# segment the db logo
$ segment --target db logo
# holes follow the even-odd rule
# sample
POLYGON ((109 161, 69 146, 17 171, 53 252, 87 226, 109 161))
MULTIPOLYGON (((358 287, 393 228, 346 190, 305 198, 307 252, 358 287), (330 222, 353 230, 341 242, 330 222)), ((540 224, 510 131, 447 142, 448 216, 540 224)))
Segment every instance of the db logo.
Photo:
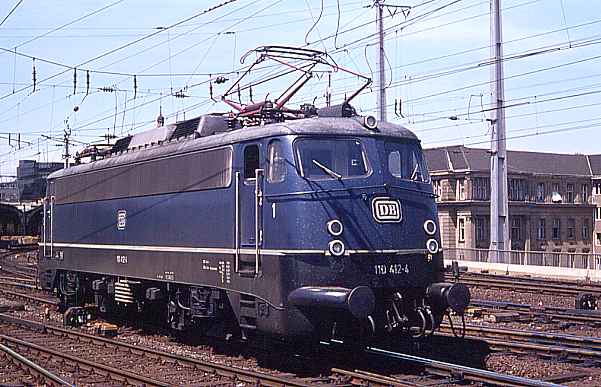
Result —
POLYGON ((372 200, 372 213, 375 220, 381 223, 395 223, 401 221, 402 217, 400 202, 397 200, 386 197, 377 197, 372 200))

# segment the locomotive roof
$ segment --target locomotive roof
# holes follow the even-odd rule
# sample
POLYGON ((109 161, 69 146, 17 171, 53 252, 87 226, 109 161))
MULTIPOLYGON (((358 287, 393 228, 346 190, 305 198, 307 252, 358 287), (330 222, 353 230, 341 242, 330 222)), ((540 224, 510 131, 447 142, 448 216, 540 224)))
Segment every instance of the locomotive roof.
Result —
POLYGON ((132 150, 118 154, 112 155, 104 159, 84 164, 77 165, 54 172, 47 178, 52 179, 114 166, 152 159, 163 156, 211 148, 264 138, 288 135, 307 135, 326 136, 337 135, 371 137, 390 137, 418 141, 417 137, 409 130, 399 125, 386 122, 379 122, 375 131, 369 130, 363 125, 362 117, 355 116, 350 118, 342 117, 315 117, 296 120, 292 120, 260 126, 248 127, 198 138, 173 141, 165 143, 149 146, 139 150, 132 150))

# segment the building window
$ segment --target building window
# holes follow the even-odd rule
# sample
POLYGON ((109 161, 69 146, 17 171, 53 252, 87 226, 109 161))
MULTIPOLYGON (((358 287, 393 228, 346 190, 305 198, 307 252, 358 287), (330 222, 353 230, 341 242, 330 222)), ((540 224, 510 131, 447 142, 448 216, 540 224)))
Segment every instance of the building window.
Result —
POLYGON ((554 203, 558 203, 562 202, 563 199, 559 188, 560 188, 559 183, 553 183, 552 186, 552 202, 554 203))
POLYGON ((588 196, 589 192, 588 188, 588 184, 582 184, 581 187, 581 202, 583 203, 587 203, 588 201, 588 196))
POLYGON ((465 178, 461 178, 456 180, 456 200, 460 201, 461 200, 465 200, 465 178))
POLYGON ((525 201, 526 195, 526 181, 523 179, 510 179, 509 184, 509 200, 516 201, 525 201))
POLYGON ((595 194, 600 195, 601 195, 601 182, 595 182, 594 184, 594 188, 595 194))
POLYGON ((545 200, 545 183, 538 183, 537 185, 536 198, 536 202, 544 202, 545 200))
POLYGON ((596 209, 596 213, 595 218, 597 220, 601 220, 601 207, 597 207, 596 209))
POLYGON ((561 235, 561 223, 560 219, 553 219, 552 238, 556 240, 560 239, 561 235))
POLYGON ((596 245, 601 246, 601 233, 596 233, 596 245))
POLYGON ((458 218, 458 241, 461 242, 465 242, 465 218, 458 218))
POLYGON ((437 201, 441 201, 442 199, 442 184, 441 180, 434 180, 432 181, 433 187, 433 192, 436 196, 435 200, 437 201))
POLYGON ((584 241, 589 241, 590 237, 590 230, 589 221, 585 219, 584 221, 583 219, 582 230, 582 234, 581 234, 583 242, 584 241))
POLYGON ((570 239, 574 239, 575 237, 575 219, 571 218, 567 220, 567 238, 570 239))
POLYGON ((540 240, 545 240, 546 236, 546 223, 545 219, 541 218, 542 219, 539 219, 537 230, 537 239, 540 240))
POLYGON ((475 218, 475 237, 477 242, 482 242, 487 240, 487 230, 486 217, 478 216, 476 217, 475 218))
POLYGON ((511 220, 511 237, 512 241, 518 241, 522 240, 521 233, 521 219, 518 217, 512 217, 511 220))
POLYGON ((472 196, 473 200, 489 200, 489 188, 490 184, 489 182, 489 178, 478 177, 473 179, 472 196))
POLYGON ((570 203, 574 203, 574 184, 568 183, 567 186, 566 194, 567 202, 570 203))

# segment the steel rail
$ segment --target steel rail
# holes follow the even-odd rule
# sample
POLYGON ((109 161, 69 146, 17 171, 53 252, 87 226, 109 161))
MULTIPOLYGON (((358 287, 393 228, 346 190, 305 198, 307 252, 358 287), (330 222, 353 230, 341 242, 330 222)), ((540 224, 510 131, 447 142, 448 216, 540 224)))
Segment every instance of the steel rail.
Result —
MULTIPOLYGON (((430 374, 442 377, 451 377, 457 379, 457 375, 463 380, 499 386, 522 387, 562 387, 553 383, 505 374, 495 372, 436 360, 402 353, 395 352, 384 349, 373 347, 365 347, 364 353, 390 359, 400 360, 421 366, 430 374)), ((365 371, 345 371, 346 374, 359 380, 371 381, 365 377, 365 371)), ((335 340, 328 342, 320 342, 326 346, 332 346, 344 344, 342 341, 335 340)), ((378 381, 391 378, 378 375, 374 375, 377 378, 370 380, 378 385, 378 381)), ((399 386, 405 386, 410 383, 399 379, 392 379, 397 382, 399 386)), ((333 369, 332 372, 339 372, 339 369, 333 369)))
POLYGON ((601 313, 597 310, 585 310, 573 309, 551 306, 534 306, 527 304, 523 304, 501 301, 493 301, 487 300, 475 299, 470 301, 470 306, 481 308, 488 311, 515 311, 524 316, 543 316, 557 320, 584 323, 588 323, 601 324, 601 313))
MULTIPOLYGON (((14 277, 0 276, 0 281, 5 281, 12 282, 21 281, 24 283, 26 283, 31 284, 31 283, 35 284, 36 280, 31 278, 24 278, 14 277)), ((0 266, 0 270, 4 270, 1 268, 0 266)))
POLYGON ((75 364, 82 364, 93 369, 101 370, 115 376, 123 378, 128 381, 133 381, 147 385, 169 387, 171 384, 154 379, 125 370, 119 369, 99 363, 91 361, 47 348, 27 341, 4 335, 0 335, 0 341, 12 343, 20 347, 24 347, 39 352, 44 353, 53 357, 69 361, 75 364))
POLYGON ((19 297, 33 301, 43 304, 54 305, 52 306, 57 306, 61 303, 58 300, 46 299, 39 297, 27 294, 17 292, 0 288, 0 293, 2 293, 9 294, 14 296, 19 297))
POLYGON ((34 285, 25 284, 21 283, 5 281, 1 281, 0 279, 0 285, 5 285, 23 288, 32 289, 38 290, 38 288, 34 285))
POLYGON ((367 347, 364 352, 368 353, 410 362, 424 366, 428 372, 442 376, 454 376, 460 373, 465 380, 487 383, 494 385, 517 387, 559 387, 560 385, 548 382, 536 380, 515 376, 497 373, 492 371, 484 370, 430 359, 411 355, 394 352, 372 347, 367 347))
MULTIPOLYGON (((601 296, 601 285, 549 279, 537 278, 512 277, 488 274, 462 273, 459 279, 462 283, 477 286, 481 286, 485 285, 490 287, 535 293, 542 293, 569 296, 577 295, 581 293, 591 293, 598 296, 601 296)), ((455 278, 451 275, 446 273, 446 279, 451 280, 455 278)))
POLYGON ((134 345, 118 341, 58 327, 29 320, 22 319, 4 314, 0 314, 0 321, 13 324, 25 326, 32 329, 39 329, 46 332, 69 337, 73 337, 89 341, 137 352, 141 351, 145 353, 159 358, 186 364, 197 368, 203 371, 214 373, 220 376, 232 378, 237 380, 255 385, 279 387, 284 386, 307 387, 312 385, 301 380, 291 379, 236 367, 177 355, 164 352, 142 346, 134 345))
MULTIPOLYGON (((527 351, 546 354, 552 353, 572 359, 579 360, 588 359, 601 361, 601 339, 590 337, 579 336, 528 331, 521 331, 513 329, 504 329, 483 327, 470 325, 466 325, 466 338, 483 340, 494 348, 527 351)), ((449 325, 443 324, 437 334, 441 336, 452 337, 453 335, 449 325)))
POLYGON ((53 382, 59 385, 66 386, 72 386, 72 384, 66 381, 44 368, 35 363, 17 352, 6 346, 0 343, 0 349, 19 363, 34 372, 39 376, 45 379, 53 382))
POLYGON ((350 371, 337 368, 331 368, 332 376, 339 375, 349 378, 351 378, 351 385, 367 385, 371 387, 419 387, 420 384, 413 383, 392 377, 374 374, 365 371, 359 370, 350 371))

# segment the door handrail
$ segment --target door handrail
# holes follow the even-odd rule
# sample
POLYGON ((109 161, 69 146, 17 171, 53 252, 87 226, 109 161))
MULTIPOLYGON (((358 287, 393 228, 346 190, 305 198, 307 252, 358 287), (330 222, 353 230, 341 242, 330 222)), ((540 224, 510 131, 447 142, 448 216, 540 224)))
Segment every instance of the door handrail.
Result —
POLYGON ((255 274, 259 276, 260 270, 260 249, 262 242, 262 228, 260 222, 261 218, 261 210, 263 197, 262 186, 262 177, 264 173, 264 169, 255 169, 255 274))

